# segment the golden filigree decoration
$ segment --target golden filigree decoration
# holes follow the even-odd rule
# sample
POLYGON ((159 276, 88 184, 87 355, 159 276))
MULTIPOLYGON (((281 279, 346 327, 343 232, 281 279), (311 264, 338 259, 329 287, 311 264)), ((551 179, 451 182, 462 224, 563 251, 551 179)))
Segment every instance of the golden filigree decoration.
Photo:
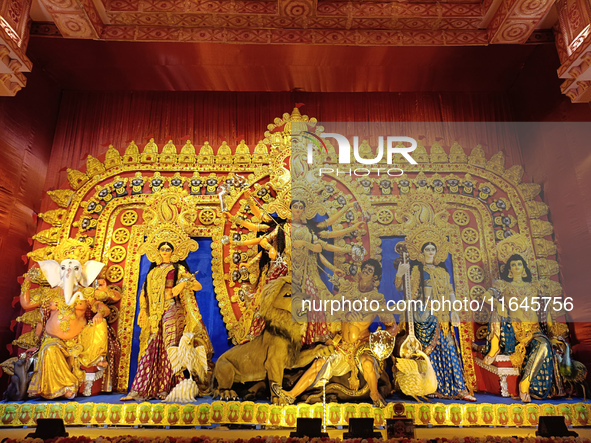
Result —
POLYGON ((483 295, 485 291, 486 291, 484 287, 479 285, 474 285, 470 290, 470 295, 473 299, 477 299, 483 295))
POLYGON ((58 209, 50 210, 43 213, 39 213, 38 216, 45 222, 57 227, 61 226, 67 213, 66 209, 60 208, 58 209))
POLYGON ((18 347, 22 349, 28 349, 39 346, 39 338, 36 334, 34 329, 19 336, 19 338, 11 342, 13 345, 18 347))
POLYGON ((456 224, 460 226, 464 226, 468 224, 470 220, 469 216, 468 215, 465 211, 461 210, 455 210, 452 216, 453 220, 456 224))
MULTIPOLYGON (((482 301, 485 291, 486 291, 484 287, 480 285, 474 285, 470 290, 470 296, 472 300, 477 300, 480 306, 483 306, 482 301)), ((473 312, 474 320, 478 323, 487 323, 490 318, 490 309, 487 309, 486 305, 484 305, 483 309, 473 312)))
POLYGON ((515 254, 518 254, 527 260, 531 254, 531 244, 525 236, 517 234, 505 239, 497 244, 497 255, 499 262, 505 264, 510 257, 515 254))
POLYGON ((101 161, 89 154, 87 158, 87 163, 86 167, 87 169, 86 173, 89 178, 92 178, 96 176, 105 172, 105 167, 101 161))
POLYGON ((463 241, 468 244, 475 244, 479 239, 479 234, 477 230, 469 227, 462 230, 461 236, 463 241))
POLYGON ((553 233, 553 226, 550 222, 538 219, 530 220, 532 235, 539 238, 552 235, 553 233))
POLYGON ((468 268, 468 278, 474 283, 480 283, 484 281, 484 273, 483 269, 479 266, 477 265, 473 265, 468 268))
POLYGON ((121 216, 121 223, 125 226, 130 226, 134 224, 135 224, 138 219, 138 215, 136 211, 132 210, 126 210, 121 216))
POLYGON ((558 262, 554 260, 549 260, 544 258, 540 258, 536 260, 537 267, 540 277, 550 277, 556 275, 560 272, 560 268, 558 262))
POLYGON ((535 252, 537 257, 546 257, 550 255, 554 255, 557 254, 557 247, 555 243, 551 241, 547 240, 543 238, 534 238, 533 240, 535 252))
POLYGON ((123 279, 124 273, 123 268, 119 265, 113 265, 108 268, 108 269, 106 273, 106 279, 112 283, 116 283, 123 279))
POLYGON ((126 249, 121 246, 115 246, 109 250, 109 260, 115 263, 119 263, 124 260, 127 254, 126 249))
POLYGON ((442 199, 434 194, 428 193, 412 192, 401 200, 395 215, 396 220, 402 225, 406 237, 405 242, 411 259, 424 261, 422 249, 426 243, 432 243, 437 247, 437 252, 434 258, 434 265, 445 260, 449 253, 451 246, 449 242, 450 226, 448 222, 449 214, 447 207, 442 199))
POLYGON ((105 169, 110 169, 114 167, 119 166, 122 164, 122 159, 120 155, 118 150, 113 147, 113 145, 109 145, 109 147, 106 153, 105 160, 105 169))
POLYGON ((518 189, 525 201, 529 201, 533 199, 538 196, 541 191, 541 185, 534 183, 523 183, 518 186, 518 189))
POLYGON ((504 177, 511 182, 516 185, 520 185, 524 172, 524 168, 520 165, 513 165, 503 173, 504 177))
POLYGON ((433 163, 447 163, 449 162, 448 157, 443 148, 437 141, 431 145, 430 154, 432 164, 433 163))
POLYGON ((413 152, 413 158, 419 163, 429 163, 429 156, 425 147, 422 141, 423 140, 419 140, 417 144, 417 148, 413 152))
POLYGON ((132 140, 127 147, 124 154, 123 159, 123 163, 128 164, 132 164, 134 165, 138 163, 139 159, 139 149, 135 142, 132 140))
POLYGON ((525 202, 525 207, 526 207, 529 218, 536 219, 541 217, 547 215, 549 211, 549 207, 544 202, 532 200, 525 202))
POLYGON ((129 230, 125 228, 119 228, 114 231, 112 239, 114 243, 119 244, 123 244, 128 242, 130 235, 129 230))
POLYGON ((158 159, 158 147, 155 142, 153 137, 145 146, 143 151, 140 157, 140 161, 143 163, 155 163, 158 159))
POLYGON ((377 215, 377 219, 378 223, 386 225, 386 224, 390 224, 394 220, 394 216, 391 210, 389 209, 383 208, 378 211, 377 215))
POLYGON ((61 189, 57 190, 50 190, 46 192, 54 202, 59 206, 63 208, 67 208, 69 204, 74 193, 74 191, 69 189, 61 189))
POLYGON ((161 243, 168 242, 173 246, 171 261, 176 262, 185 259, 191 251, 195 251, 199 248, 197 242, 188 236, 193 230, 197 216, 196 204, 195 199, 186 192, 178 188, 168 188, 150 196, 146 200, 146 208, 143 214, 145 234, 147 238, 139 253, 145 253, 150 261, 159 264, 162 260, 158 248, 161 243))
POLYGON ((54 250, 53 257, 56 261, 60 262, 68 258, 76 260, 82 264, 89 260, 90 256, 90 249, 87 244, 81 242, 77 240, 68 238, 68 239, 61 241, 58 245, 54 250))
POLYGON ((207 225, 213 224, 216 219, 217 218, 216 213, 213 209, 203 209, 199 214, 199 220, 202 224, 207 225))
POLYGON ((486 165, 487 160, 483 149, 481 145, 478 145, 474 148, 473 148, 469 156, 468 161, 469 164, 477 167, 484 168, 486 165))
POLYGON ((464 258, 468 261, 472 263, 476 263, 480 261, 481 261, 482 257, 479 249, 473 246, 468 246, 464 251, 464 258))
POLYGON ((554 297, 561 297, 563 293, 563 288, 559 281, 552 280, 547 277, 541 277, 539 281, 542 286, 544 287, 545 291, 549 296, 554 297))
POLYGON ((181 152, 178 158, 180 163, 194 163, 196 160, 196 153, 194 145, 191 142, 191 140, 187 140, 185 144, 181 149, 181 152))
POLYGON ((467 156, 464 151, 462 147, 460 146, 458 142, 454 142, 450 148, 449 162, 452 163, 466 163, 467 161, 467 156))
POLYGON ((44 244, 51 245, 57 245, 61 231, 61 227, 52 227, 42 231, 32 236, 32 239, 44 244))
POLYGON ((505 159, 503 151, 499 151, 490 158, 486 165, 486 169, 496 173, 498 175, 502 176, 505 171, 505 159))
POLYGON ((86 174, 80 171, 67 168, 67 174, 68 180, 72 189, 76 191, 82 187, 87 181, 88 183, 89 178, 86 174))
POLYGON ((53 253, 54 247, 52 246, 47 246, 49 247, 45 247, 37 249, 28 253, 27 252, 27 257, 34 261, 38 261, 47 260, 53 259, 53 253))

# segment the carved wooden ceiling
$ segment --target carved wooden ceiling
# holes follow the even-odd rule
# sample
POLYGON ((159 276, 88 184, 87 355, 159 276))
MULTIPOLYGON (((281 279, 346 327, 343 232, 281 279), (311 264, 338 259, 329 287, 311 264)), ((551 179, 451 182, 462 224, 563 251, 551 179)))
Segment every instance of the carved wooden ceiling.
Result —
POLYGON ((461 47, 496 45, 519 45, 551 42, 555 45, 561 64, 558 74, 563 80, 562 92, 577 102, 591 101, 591 2, 587 0, 235 0, 0 0, 0 95, 13 95, 26 84, 24 73, 31 69, 31 63, 25 54, 29 35, 70 39, 149 43, 174 42, 187 44, 288 45, 359 47, 391 47, 410 46, 461 47))
POLYGON ((304 0, 96 0, 37 0, 46 9, 54 25, 37 25, 33 33, 55 34, 55 26, 60 35, 67 38, 131 41, 164 41, 266 44, 312 44, 377 46, 404 45, 468 46, 502 43, 523 44, 541 27, 551 28, 557 17, 553 14, 544 22, 555 0, 519 0, 379 1, 304 0))

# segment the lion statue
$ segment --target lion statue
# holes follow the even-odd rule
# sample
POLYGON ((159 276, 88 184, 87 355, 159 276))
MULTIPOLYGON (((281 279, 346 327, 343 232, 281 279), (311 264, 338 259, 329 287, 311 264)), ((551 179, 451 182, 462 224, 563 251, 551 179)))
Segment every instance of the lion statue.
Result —
MULTIPOLYGON (((328 355, 330 351, 329 347, 320 344, 306 350, 301 349, 302 338, 306 328, 306 323, 297 323, 292 320, 291 309, 291 277, 280 277, 267 284, 263 290, 261 302, 260 313, 265 321, 265 327, 262 333, 250 342, 238 345, 230 349, 220 356, 216 363, 212 378, 213 398, 219 397, 223 400, 238 400, 238 395, 233 389, 233 383, 245 383, 263 381, 268 378, 269 383, 282 383, 285 370, 304 367, 311 363, 316 357, 328 355)), ((279 403, 278 397, 271 393, 271 402, 279 403)))

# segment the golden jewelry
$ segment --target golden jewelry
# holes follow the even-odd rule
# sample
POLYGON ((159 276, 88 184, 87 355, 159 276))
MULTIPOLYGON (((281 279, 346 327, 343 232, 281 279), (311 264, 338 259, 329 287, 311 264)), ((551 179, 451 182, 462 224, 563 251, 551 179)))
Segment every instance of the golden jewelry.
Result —
POLYGON ((449 216, 448 208, 440 197, 434 194, 412 191, 402 200, 395 213, 396 220, 403 225, 406 238, 404 242, 411 259, 425 263, 425 258, 422 248, 426 243, 433 243, 436 248, 436 253, 433 259, 433 264, 437 265, 447 258, 451 246, 448 239, 451 227, 448 222, 449 216))
POLYGON ((54 251, 53 257, 58 263, 68 258, 77 260, 80 264, 84 264, 90 258, 90 249, 88 245, 72 238, 68 238, 61 241, 56 247, 54 251))
POLYGON ((279 217, 286 219, 291 219, 291 209, 290 207, 292 198, 291 179, 291 172, 282 165, 284 164, 279 164, 274 167, 271 176, 270 183, 276 193, 276 198, 267 205, 266 212, 269 213, 277 213, 279 217))
POLYGON ((21 293, 23 294, 30 290, 31 282, 30 280, 25 280, 22 285, 21 289, 21 293))
POLYGON ((59 296, 52 299, 56 306, 58 313, 58 320, 60 328, 63 332, 67 332, 69 329, 72 316, 75 312, 75 303, 71 306, 67 304, 64 298, 59 296))
POLYGON ((186 191, 174 186, 151 195, 146 200, 146 208, 143 215, 144 223, 144 232, 147 238, 145 243, 137 251, 141 254, 145 253, 150 261, 161 265, 162 261, 158 247, 164 242, 170 243, 173 247, 171 262, 177 262, 186 258, 190 252, 199 249, 196 241, 191 239, 189 235, 197 218, 196 203, 193 196, 188 195, 186 191))
POLYGON ((500 263, 506 263, 511 256, 515 254, 519 254, 527 261, 532 253, 530 245, 531 244, 526 237, 520 234, 515 234, 498 243, 496 248, 498 259, 500 263))

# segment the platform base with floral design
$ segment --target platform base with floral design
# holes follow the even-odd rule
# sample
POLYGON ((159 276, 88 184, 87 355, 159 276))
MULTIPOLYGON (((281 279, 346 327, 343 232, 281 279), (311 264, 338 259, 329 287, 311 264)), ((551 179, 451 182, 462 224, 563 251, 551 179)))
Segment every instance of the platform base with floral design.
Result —
MULTIPOLYGON (((33 400, 0 404, 0 427, 33 426, 37 418, 62 418, 67 426, 84 425, 148 426, 181 426, 208 427, 223 424, 281 427, 295 427, 298 417, 324 417, 323 403, 309 405, 304 403, 284 406, 273 405, 267 402, 216 401, 207 396, 188 404, 169 404, 156 401, 137 403, 124 403, 120 401, 121 393, 83 398, 78 396, 74 401, 60 400, 55 401, 33 400)), ((418 426, 495 426, 526 427, 537 426, 539 416, 561 415, 565 417, 567 426, 590 426, 591 402, 585 402, 581 399, 562 399, 534 402, 523 405, 519 400, 484 394, 476 394, 478 402, 472 403, 446 400, 430 403, 420 403, 390 397, 385 408, 375 408, 369 403, 326 403, 327 426, 346 426, 350 417, 374 417, 376 427, 384 426, 387 419, 398 416, 394 411, 401 411, 400 403, 404 408, 404 414, 418 426)))

